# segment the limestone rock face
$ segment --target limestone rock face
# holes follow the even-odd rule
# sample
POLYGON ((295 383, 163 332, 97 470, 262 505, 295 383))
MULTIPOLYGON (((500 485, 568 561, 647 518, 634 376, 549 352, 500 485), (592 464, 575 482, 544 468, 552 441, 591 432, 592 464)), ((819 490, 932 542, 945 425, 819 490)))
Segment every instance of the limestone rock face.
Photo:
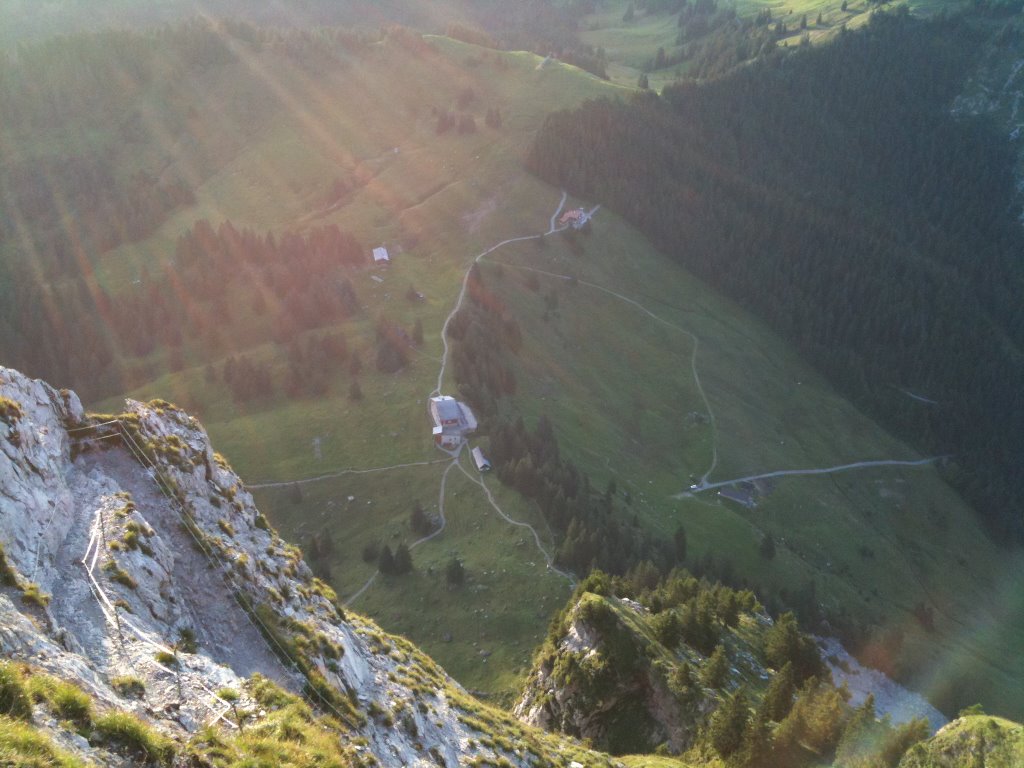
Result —
POLYGON ((898 768, 960 768, 964 766, 989 766, 993 768, 1007 768, 1024 765, 1024 725, 998 717, 977 714, 962 716, 944 726, 931 738, 912 747, 901 759, 898 768))
POLYGON ((619 618, 612 605, 626 611, 644 610, 630 601, 584 594, 567 616, 564 633, 542 658, 528 680, 526 689, 513 713, 528 724, 586 739, 597 748, 615 753, 652 752, 663 743, 676 754, 691 745, 698 728, 709 712, 709 702, 701 697, 685 705, 669 689, 664 673, 650 663, 649 640, 619 618))
POLYGON ((257 672, 295 693, 320 689, 308 698, 347 723, 354 739, 382 765, 457 765, 477 758, 526 766, 530 753, 484 745, 470 715, 477 703, 412 645, 384 634, 368 620, 343 614, 329 588, 315 580, 298 550, 280 539, 255 506, 242 481, 213 450, 202 426, 188 414, 164 402, 131 402, 115 421, 86 417, 77 397, 0 367, 0 544, 19 585, 0 587, 0 657, 26 660, 50 673, 76 682, 100 705, 130 710, 181 741, 207 723, 230 729, 230 707, 216 693, 226 687, 242 691, 242 678, 257 672), (122 697, 111 683, 117 676, 132 676, 146 685, 142 698, 122 697), (34 589, 50 598, 26 603, 23 596, 34 589))

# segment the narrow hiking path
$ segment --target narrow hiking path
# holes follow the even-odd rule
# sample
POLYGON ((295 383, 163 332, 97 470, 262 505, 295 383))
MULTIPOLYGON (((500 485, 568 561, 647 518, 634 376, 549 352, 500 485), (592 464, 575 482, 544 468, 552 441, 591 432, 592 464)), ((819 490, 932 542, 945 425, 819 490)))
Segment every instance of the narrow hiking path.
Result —
POLYGON ((299 484, 312 483, 351 474, 371 474, 400 469, 444 463, 447 459, 437 459, 424 461, 398 464, 380 467, 366 468, 348 468, 309 478, 287 481, 280 481, 257 483, 245 483, 248 490, 287 487, 299 484))
POLYGON ((710 483, 703 479, 688 490, 675 495, 673 498, 685 498, 705 491, 754 480, 788 476, 823 475, 865 468, 893 466, 919 467, 933 464, 950 456, 946 455, 917 460, 870 460, 824 468, 781 470, 746 476, 729 480, 710 483))
POLYGON ((675 494, 673 498, 693 497, 698 493, 754 480, 788 476, 823 475, 868 468, 894 466, 919 467, 930 465, 949 456, 938 456, 917 460, 869 460, 822 468, 779 470, 745 476, 723 481, 709 482, 709 477, 718 465, 718 447, 717 422, 698 372, 696 362, 699 349, 699 338, 690 331, 662 318, 635 299, 600 285, 572 276, 505 262, 495 262, 506 266, 536 273, 557 279, 571 281, 614 297, 631 305, 656 321, 690 337, 693 342, 693 351, 691 355, 691 370, 694 380, 707 412, 712 429, 712 462, 697 483, 688 490, 675 494))
POLYGON ((450 324, 462 306, 465 296, 472 267, 487 255, 504 246, 512 243, 538 239, 554 233, 564 228, 557 227, 556 220, 568 197, 567 193, 563 191, 558 205, 549 221, 549 227, 547 231, 541 234, 526 235, 507 239, 493 245, 480 253, 475 257, 466 271, 463 278, 459 295, 453 308, 446 318, 442 327, 441 334, 443 350, 436 388, 429 394, 433 395, 440 395, 449 355, 449 345, 447 337, 447 332, 450 324))
MULTIPOLYGON (((563 191, 558 204, 549 220, 549 227, 544 233, 508 238, 493 245, 476 255, 465 271, 456 303, 446 317, 441 330, 442 352, 436 387, 429 395, 440 395, 450 350, 447 334, 450 324, 463 305, 472 268, 485 257, 496 250, 509 244, 542 238, 566 228, 557 226, 557 219, 568 198, 567 192, 563 191)), ((552 558, 543 547, 539 536, 534 528, 528 524, 516 521, 503 512, 482 480, 473 477, 459 462, 464 443, 453 451, 443 450, 452 457, 442 476, 438 503, 441 525, 437 530, 411 544, 409 550, 442 534, 447 522, 444 513, 445 486, 449 472, 456 466, 475 483, 481 486, 492 506, 504 520, 513 525, 528 528, 545 560, 547 567, 573 583, 572 576, 554 568, 552 558)), ((343 470, 303 481, 310 482, 344 475, 386 471, 391 469, 447 462, 448 458, 438 460, 362 470, 343 470)), ((344 604, 350 605, 360 598, 375 582, 380 571, 376 571, 344 604)), ((287 486, 293 484, 288 482, 251 484, 248 488, 262 488, 287 486)), ((599 206, 585 214, 591 217, 599 206)))
POLYGON ((526 528, 532 535, 538 549, 544 558, 547 569, 557 574, 567 580, 571 586, 575 586, 576 581, 572 574, 563 571, 555 567, 553 555, 549 554, 542 544, 540 537, 535 528, 529 524, 510 517, 500 508, 483 479, 482 475, 475 476, 459 463, 459 469, 469 480, 482 488, 491 506, 503 520, 513 526, 526 528))
MULTIPOLYGON (((446 482, 449 473, 459 462, 459 456, 457 455, 450 461, 441 478, 438 506, 440 521, 440 525, 438 529, 412 543, 409 547, 410 551, 419 545, 431 540, 442 533, 448 525, 444 510, 446 482)), ((359 590, 346 599, 345 605, 349 606, 361 597, 372 585, 380 574, 379 569, 367 580, 359 590)))

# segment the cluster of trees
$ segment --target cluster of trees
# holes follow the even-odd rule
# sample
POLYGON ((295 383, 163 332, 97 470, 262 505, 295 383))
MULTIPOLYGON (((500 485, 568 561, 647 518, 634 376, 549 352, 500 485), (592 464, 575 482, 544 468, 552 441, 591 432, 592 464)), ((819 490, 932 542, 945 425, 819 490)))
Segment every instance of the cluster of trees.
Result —
POLYGON ((337 332, 292 339, 286 350, 287 370, 284 382, 284 392, 293 399, 301 396, 316 397, 324 395, 328 390, 332 374, 349 359, 349 350, 345 335, 337 332))
POLYGON ((269 302, 268 291, 293 314, 296 328, 307 329, 322 325, 325 312, 329 320, 350 316, 358 310, 359 305, 346 275, 348 270, 368 264, 368 254, 355 238, 335 225, 317 227, 304 234, 289 230, 278 237, 269 232, 260 234, 248 228, 237 229, 231 222, 225 221, 215 229, 206 219, 197 221, 177 242, 172 270, 174 279, 200 300, 222 299, 229 286, 238 285, 246 289, 246 295, 262 295, 269 302))
POLYGON ((581 196, 602 199, 650 235, 658 245, 711 284, 760 314, 854 401, 929 453, 955 455, 947 475, 974 505, 999 541, 1019 541, 1024 530, 1019 501, 1024 493, 1024 446, 1018 438, 1024 426, 1024 310, 1018 299, 1024 289, 1024 237, 1008 202, 1014 198, 1011 149, 981 120, 955 120, 947 110, 972 56, 974 29, 961 18, 923 22, 904 15, 875 15, 866 30, 843 34, 831 45, 772 58, 705 85, 681 84, 666 89, 662 100, 648 94, 630 103, 602 101, 551 116, 538 136, 528 162, 533 171, 581 196), (937 400, 939 405, 925 404, 901 394, 893 385, 937 400))
MULTIPOLYGON (((192 187, 213 173, 281 108, 280 100, 268 96, 267 83, 249 66, 232 72, 232 93, 210 109, 193 85, 250 54, 269 48, 287 57, 312 58, 323 72, 323 53, 358 48, 359 38, 341 30, 262 30, 243 23, 199 19, 149 30, 77 33, 23 45, 0 56, 0 143, 8 149, 0 159, 5 205, 0 206, 0 341, 7 364, 74 388, 91 400, 137 385, 136 365, 124 365, 124 357, 146 356, 160 344, 174 345, 203 329, 212 345, 217 346, 217 327, 230 317, 231 302, 185 314, 168 299, 177 274, 144 277, 142 289, 112 298, 90 278, 93 261, 109 248, 150 235, 173 211, 193 201, 192 187), (151 147, 175 145, 175 163, 169 166, 150 151, 151 147), (159 121, 146 116, 144 104, 160 104, 159 121), (213 142, 194 142, 195 133, 216 134, 213 142)), ((292 308, 297 316, 311 305, 295 299, 292 308)), ((296 325, 309 327, 312 319, 307 312, 296 325)), ((181 361, 180 348, 175 346, 174 360, 181 361)))
POLYGON ((593 488, 589 477, 569 460, 562 458, 551 422, 543 415, 531 433, 521 419, 497 422, 490 430, 492 463, 500 480, 536 502, 556 537, 556 562, 582 575, 595 566, 612 573, 623 573, 641 560, 651 559, 664 569, 675 562, 673 547, 666 542, 656 539, 640 527, 611 488, 602 493, 593 488))
POLYGON ((439 110, 437 116, 437 120, 435 128, 437 134, 442 134, 453 130, 460 135, 464 134, 475 133, 477 129, 476 121, 473 115, 465 112, 458 113, 448 110, 439 110))
MULTIPOLYGON (((359 300, 347 275, 355 264, 366 264, 367 256, 353 238, 334 227, 317 228, 306 234, 259 235, 247 229, 237 230, 227 221, 216 230, 204 219, 179 238, 174 261, 154 276, 145 269, 138 283, 116 299, 94 282, 81 279, 41 285, 23 263, 0 259, 0 286, 0 336, 5 342, 6 363, 60 383, 71 383, 88 398, 123 390, 134 376, 124 362, 165 350, 172 371, 184 367, 187 346, 194 361, 220 356, 225 350, 272 338, 286 348, 287 364, 283 387, 288 396, 317 395, 326 391, 331 372, 349 360, 355 376, 360 366, 341 333, 312 334, 308 331, 338 322, 360 311, 359 300)), ((237 400, 244 401, 268 395, 273 389, 269 364, 243 358, 228 362, 220 373, 237 400)), ((408 332, 389 336, 384 346, 393 351, 406 348, 395 339, 409 340, 408 332)), ((382 320, 378 328, 394 325, 382 320)))
POLYGON ((202 219, 178 239, 174 260, 155 277, 144 271, 136 291, 109 303, 112 324, 120 339, 122 349, 135 356, 146 356, 160 346, 180 346, 184 337, 199 338, 209 350, 223 346, 222 331, 240 317, 235 317, 237 300, 259 319, 258 325, 248 322, 235 329, 234 343, 257 341, 271 329, 275 340, 286 345, 304 331, 333 324, 358 312, 361 306, 347 274, 356 265, 366 263, 367 257, 358 242, 335 226, 319 227, 304 235, 288 231, 278 238, 270 233, 260 235, 249 229, 238 230, 228 221, 215 228, 202 219))
POLYGON ((85 400, 122 390, 122 373, 116 355, 114 341, 100 319, 103 315, 96 295, 81 279, 50 285, 41 284, 28 265, 3 255, 0 259, 0 346, 3 350, 3 364, 62 385, 72 385, 85 400))
POLYGON ((467 300, 448 328, 452 365, 459 391, 471 405, 490 437, 492 463, 500 480, 536 502, 557 538, 556 561, 578 573, 587 573, 594 565, 618 574, 645 558, 653 558, 667 568, 675 562, 671 544, 654 540, 635 523, 623 522, 627 514, 618 502, 613 485, 602 494, 591 487, 590 478, 569 461, 561 457, 551 421, 542 415, 532 433, 521 418, 512 421, 500 406, 502 400, 516 393, 516 381, 511 362, 523 343, 520 328, 499 296, 486 284, 480 267, 474 264, 467 278, 467 300))
POLYGON ((522 337, 518 323, 509 314, 501 298, 485 284, 479 265, 473 264, 467 278, 467 294, 469 299, 452 319, 447 333, 452 342, 450 351, 454 374, 460 391, 473 407, 475 413, 486 422, 497 414, 499 400, 514 394, 516 390, 516 378, 511 366, 511 359, 522 347, 522 337))
POLYGON ((413 566, 410 550, 404 542, 398 544, 393 552, 388 544, 380 545, 377 541, 363 547, 362 557, 365 562, 376 563, 380 573, 386 575, 405 575, 413 571, 413 566))
POLYGON ((581 41, 577 30, 579 15, 595 11, 597 3, 592 0, 574 0, 568 3, 557 0, 525 0, 517 3, 478 3, 470 9, 477 24, 476 28, 463 24, 452 25, 447 29, 450 35, 470 43, 508 50, 529 50, 540 55, 553 55, 565 62, 579 67, 603 79, 607 79, 607 61, 603 51, 581 41))
MULTIPOLYGON (((697 724, 685 746, 696 756, 716 755, 732 768, 799 768, 827 761, 840 768, 895 767, 908 747, 928 736, 928 724, 921 719, 893 728, 887 719, 877 720, 872 697, 856 708, 849 706, 849 692, 832 684, 812 638, 799 632, 792 614, 781 615, 761 636, 752 651, 772 674, 760 697, 742 685, 730 693, 733 667, 750 663, 738 655, 734 644, 719 641, 739 625, 741 614, 763 611, 751 591, 736 591, 676 569, 663 576, 651 563, 642 563, 620 577, 594 571, 580 583, 568 604, 552 622, 540 662, 564 690, 605 700, 622 694, 640 676, 657 670, 686 717, 697 724), (637 600, 653 614, 646 620, 655 639, 669 651, 676 651, 682 642, 704 655, 704 661, 668 661, 650 662, 659 655, 645 650, 607 602, 586 597, 586 593, 637 600), (557 651, 571 617, 585 622, 600 634, 600 660, 580 663, 557 651), (678 617, 691 615, 692 628, 678 617)), ((605 748, 615 753, 647 748, 636 732, 645 728, 619 729, 609 724, 605 748)), ((629 702, 642 709, 644 702, 629 702)))
POLYGON ((268 365, 263 362, 253 362, 245 355, 229 357, 225 362, 223 368, 223 380, 230 390, 234 400, 244 403, 259 398, 269 397, 273 392, 273 379, 268 365))
MULTIPOLYGON (((676 42, 679 48, 671 53, 660 47, 655 55, 642 66, 641 87, 646 87, 646 73, 686 64, 686 79, 707 79, 719 77, 733 70, 739 65, 759 57, 767 56, 775 50, 776 41, 790 34, 783 22, 770 27, 771 13, 770 8, 753 16, 740 17, 733 6, 719 6, 717 0, 684 1, 657 4, 678 13, 677 22, 679 29, 676 42)), ((801 28, 806 29, 806 16, 801 28)))
POLYGON ((7 244, 26 255, 31 254, 44 279, 57 279, 70 270, 78 270, 83 259, 152 234, 172 210, 195 201, 192 191, 184 181, 173 176, 160 179, 141 170, 125 178, 116 177, 111 157, 104 153, 95 156, 83 155, 53 158, 32 158, 20 163, 12 161, 4 164, 6 202, 0 214, 0 246, 7 244))
POLYGON ((329 527, 325 527, 319 532, 309 536, 306 541, 303 550, 305 557, 308 561, 313 572, 317 577, 327 582, 331 580, 331 565, 335 556, 335 545, 329 527))
POLYGON ((783 672, 776 673, 760 704, 754 708, 752 698, 744 688, 738 690, 719 705, 710 718, 704 738, 709 746, 731 766, 738 768, 797 768, 819 764, 823 754, 832 756, 832 764, 838 768, 895 768, 909 747, 929 736, 928 722, 920 718, 894 727, 888 719, 877 720, 872 695, 857 709, 848 705, 849 693, 819 678, 811 678, 793 692, 783 672))

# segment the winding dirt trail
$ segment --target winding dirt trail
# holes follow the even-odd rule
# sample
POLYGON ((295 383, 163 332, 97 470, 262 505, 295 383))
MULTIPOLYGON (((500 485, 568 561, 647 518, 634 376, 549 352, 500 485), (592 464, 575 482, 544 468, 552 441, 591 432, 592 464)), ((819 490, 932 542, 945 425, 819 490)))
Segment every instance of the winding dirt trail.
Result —
POLYGON ((549 221, 549 228, 545 233, 515 237, 504 240, 479 253, 473 260, 464 275, 459 295, 455 305, 444 321, 441 332, 443 351, 437 382, 437 387, 429 394, 434 395, 440 395, 449 354, 449 345, 447 337, 447 333, 450 323, 461 308, 464 300, 472 267, 485 257, 496 250, 508 244, 538 239, 565 229, 557 227, 556 220, 564 206, 567 199, 567 193, 563 191, 558 206, 549 221))
POLYGON ((869 460, 822 468, 779 470, 745 476, 723 481, 709 482, 708 478, 718 465, 718 434, 715 416, 699 376, 696 363, 700 339, 690 331, 662 318, 635 299, 600 285, 567 275, 500 261, 502 265, 540 274, 557 279, 575 282, 614 297, 631 305, 657 322, 686 335, 693 341, 693 351, 691 355, 691 369, 694 380, 707 412, 712 429, 712 462, 698 482, 689 489, 673 496, 678 499, 694 497, 698 493, 754 480, 788 476, 824 475, 867 468, 892 466, 921 467, 933 464, 950 456, 938 456, 917 460, 869 460))
POLYGON ((526 528, 532 535, 538 549, 544 558, 547 569, 557 574, 567 580, 571 586, 575 586, 576 582, 573 575, 555 567, 553 557, 546 551, 536 530, 532 525, 512 518, 505 513, 496 502, 490 490, 485 483, 482 475, 475 476, 459 463, 459 468, 466 477, 482 488, 490 504, 501 518, 508 523, 514 526, 526 528))
POLYGON ((257 483, 246 483, 246 488, 250 490, 255 489, 261 489, 287 487, 299 484, 307 484, 351 474, 369 474, 383 472, 392 470, 444 463, 447 459, 438 459, 426 461, 405 463, 381 467, 367 468, 362 469, 350 468, 343 469, 310 478, 288 481, 281 481, 257 483))
POLYGON ((692 375, 708 416, 711 427, 711 447, 712 453, 711 462, 700 481, 704 483, 718 465, 718 435, 715 415, 701 381, 697 367, 697 357, 701 340, 690 331, 664 319, 636 300, 618 292, 597 284, 571 276, 500 261, 502 265, 576 283, 604 293, 631 305, 657 322, 689 337, 693 343, 690 364, 692 375))
MULTIPOLYGON (((552 234, 566 228, 557 226, 557 219, 569 197, 564 190, 558 204, 549 220, 549 227, 544 233, 508 238, 491 246, 475 256, 464 274, 459 294, 454 306, 446 317, 441 330, 441 338, 443 347, 436 387, 430 395, 440 395, 449 356, 448 328, 464 302, 472 267, 488 255, 508 244, 538 239, 552 234)), ((444 451, 453 457, 442 475, 438 507, 442 525, 435 531, 410 545, 410 550, 440 535, 447 525, 444 510, 445 488, 449 472, 456 466, 468 477, 483 489, 491 505, 504 520, 513 525, 529 529, 549 569, 574 583, 572 576, 554 567, 552 558, 543 547, 539 535, 531 525, 515 520, 504 513, 483 481, 466 471, 459 461, 463 445, 455 451, 444 451)), ((435 461, 421 462, 361 470, 344 470, 297 482, 311 482, 345 475, 387 471, 387 470, 446 462, 447 458, 435 461)), ((363 585, 344 602, 349 606, 360 598, 376 581, 379 571, 373 574, 363 585)), ((289 486, 291 482, 278 482, 247 485, 251 489, 289 486)), ((595 207, 586 215, 591 217, 599 207, 595 207)))
MULTIPOLYGON (((438 529, 412 543, 409 547, 410 551, 420 545, 438 536, 445 530, 447 522, 444 512, 445 491, 448 474, 456 465, 460 466, 458 454, 450 462, 442 475, 440 487, 438 507, 441 524, 438 529)), ((360 598, 375 581, 381 572, 377 571, 366 581, 362 587, 344 602, 347 607, 360 598)))
POLYGON ((781 470, 746 476, 729 480, 710 483, 703 479, 688 490, 675 495, 673 498, 685 498, 701 492, 754 480, 786 476, 823 475, 865 468, 893 466, 919 467, 933 464, 950 456, 936 456, 919 460, 870 460, 824 468, 781 470))

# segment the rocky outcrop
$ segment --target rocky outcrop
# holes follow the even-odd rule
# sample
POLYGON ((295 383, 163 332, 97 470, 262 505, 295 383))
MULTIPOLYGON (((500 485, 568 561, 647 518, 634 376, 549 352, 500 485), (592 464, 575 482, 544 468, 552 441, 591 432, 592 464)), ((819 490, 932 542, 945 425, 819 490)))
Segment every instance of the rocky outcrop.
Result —
POLYGON ((969 715, 958 718, 942 728, 931 738, 910 748, 899 763, 899 768, 958 768, 970 766, 984 766, 988 768, 1009 768, 1024 765, 1024 728, 1021 724, 1000 718, 983 715, 969 715))
MULTIPOLYGON (((384 765, 456 765, 477 760, 531 764, 531 752, 560 765, 559 744, 525 729, 510 717, 481 706, 411 644, 386 635, 365 618, 345 615, 328 586, 313 578, 299 551, 281 540, 260 513, 240 479, 213 450, 197 420, 165 402, 131 403, 118 417, 86 417, 76 397, 0 367, 0 539, 13 584, 0 589, 0 653, 77 683, 99 706, 129 709, 181 743, 208 723, 231 730, 234 708, 220 693, 226 688, 244 692, 244 678, 256 672, 297 693, 344 725, 349 741, 384 765), (113 684, 120 678, 139 680, 145 693, 135 698, 113 684)), ((242 707, 255 722, 266 712, 243 695, 242 707)), ((607 762, 591 753, 595 765, 607 762)))
POLYGON ((561 637, 543 655, 530 677, 523 697, 515 708, 515 714, 528 724, 586 739, 597 748, 617 754, 651 752, 663 744, 675 754, 689 747, 710 710, 712 694, 695 685, 684 691, 669 682, 673 669, 682 661, 650 636, 644 609, 634 602, 585 593, 569 611, 561 637))

